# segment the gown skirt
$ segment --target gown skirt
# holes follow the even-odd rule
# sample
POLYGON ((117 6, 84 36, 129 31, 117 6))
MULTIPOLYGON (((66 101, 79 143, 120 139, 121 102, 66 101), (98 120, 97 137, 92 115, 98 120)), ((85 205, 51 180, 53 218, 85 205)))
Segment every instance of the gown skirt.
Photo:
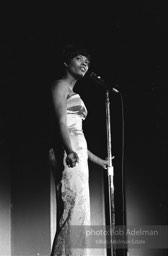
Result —
POLYGON ((82 128, 82 122, 86 115, 86 108, 79 95, 75 94, 67 102, 67 122, 69 133, 70 138, 73 150, 78 154, 79 160, 75 167, 71 168, 66 165, 66 154, 64 151, 63 158, 63 169, 61 173, 61 177, 56 184, 57 213, 57 229, 52 248, 51 256, 90 256, 90 253, 88 241, 86 234, 87 229, 90 224, 90 207, 89 184, 88 156, 87 148, 87 144, 82 128))

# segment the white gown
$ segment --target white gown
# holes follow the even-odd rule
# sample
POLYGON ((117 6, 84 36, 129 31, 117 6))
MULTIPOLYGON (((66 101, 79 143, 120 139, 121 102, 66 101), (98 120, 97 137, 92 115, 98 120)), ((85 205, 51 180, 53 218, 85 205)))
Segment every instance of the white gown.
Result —
POLYGON ((90 222, 90 207, 89 184, 88 159, 87 144, 82 128, 82 121, 86 118, 87 114, 87 110, 83 102, 78 94, 72 94, 67 100, 67 124, 72 145, 73 150, 78 154, 79 161, 74 168, 70 168, 65 164, 66 154, 64 151, 64 168, 61 174, 61 178, 57 185, 57 208, 63 208, 59 212, 58 216, 57 229, 53 245, 51 256, 89 256, 89 246, 87 243, 86 230, 90 222))

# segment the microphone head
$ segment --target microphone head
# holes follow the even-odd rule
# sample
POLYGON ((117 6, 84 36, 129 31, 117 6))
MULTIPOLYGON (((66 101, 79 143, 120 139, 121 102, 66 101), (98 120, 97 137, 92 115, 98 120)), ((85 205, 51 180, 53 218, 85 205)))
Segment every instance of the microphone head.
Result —
MULTIPOLYGON (((107 89, 108 89, 108 87, 104 80, 98 75, 96 73, 92 72, 90 74, 91 79, 92 79, 103 87, 107 89)), ((111 88, 113 92, 114 91, 115 93, 119 93, 119 92, 116 88, 111 88)))
POLYGON ((98 83, 103 86, 105 86, 105 82, 101 77, 96 74, 97 73, 92 72, 90 75, 91 78, 98 83))

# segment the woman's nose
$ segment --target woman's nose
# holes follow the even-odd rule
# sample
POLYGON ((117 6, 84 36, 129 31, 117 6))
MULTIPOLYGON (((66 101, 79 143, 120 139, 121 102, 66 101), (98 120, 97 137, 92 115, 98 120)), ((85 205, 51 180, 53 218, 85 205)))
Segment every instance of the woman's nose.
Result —
POLYGON ((83 60, 82 65, 84 65, 86 67, 89 65, 84 61, 83 60))
POLYGON ((86 66, 86 65, 85 61, 82 61, 82 65, 86 66))

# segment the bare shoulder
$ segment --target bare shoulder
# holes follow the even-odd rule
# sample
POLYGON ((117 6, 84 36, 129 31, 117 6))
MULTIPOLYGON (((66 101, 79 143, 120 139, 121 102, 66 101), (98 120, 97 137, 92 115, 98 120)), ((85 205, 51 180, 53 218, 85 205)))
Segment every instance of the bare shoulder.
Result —
POLYGON ((65 81, 60 79, 61 80, 57 80, 53 81, 52 86, 51 84, 51 89, 54 90, 68 90, 68 88, 65 81))
POLYGON ((51 87, 52 93, 55 94, 59 95, 59 96, 63 95, 62 96, 64 95, 66 97, 69 93, 69 88, 67 86, 66 82, 65 82, 62 80, 56 80, 52 83, 51 87))

